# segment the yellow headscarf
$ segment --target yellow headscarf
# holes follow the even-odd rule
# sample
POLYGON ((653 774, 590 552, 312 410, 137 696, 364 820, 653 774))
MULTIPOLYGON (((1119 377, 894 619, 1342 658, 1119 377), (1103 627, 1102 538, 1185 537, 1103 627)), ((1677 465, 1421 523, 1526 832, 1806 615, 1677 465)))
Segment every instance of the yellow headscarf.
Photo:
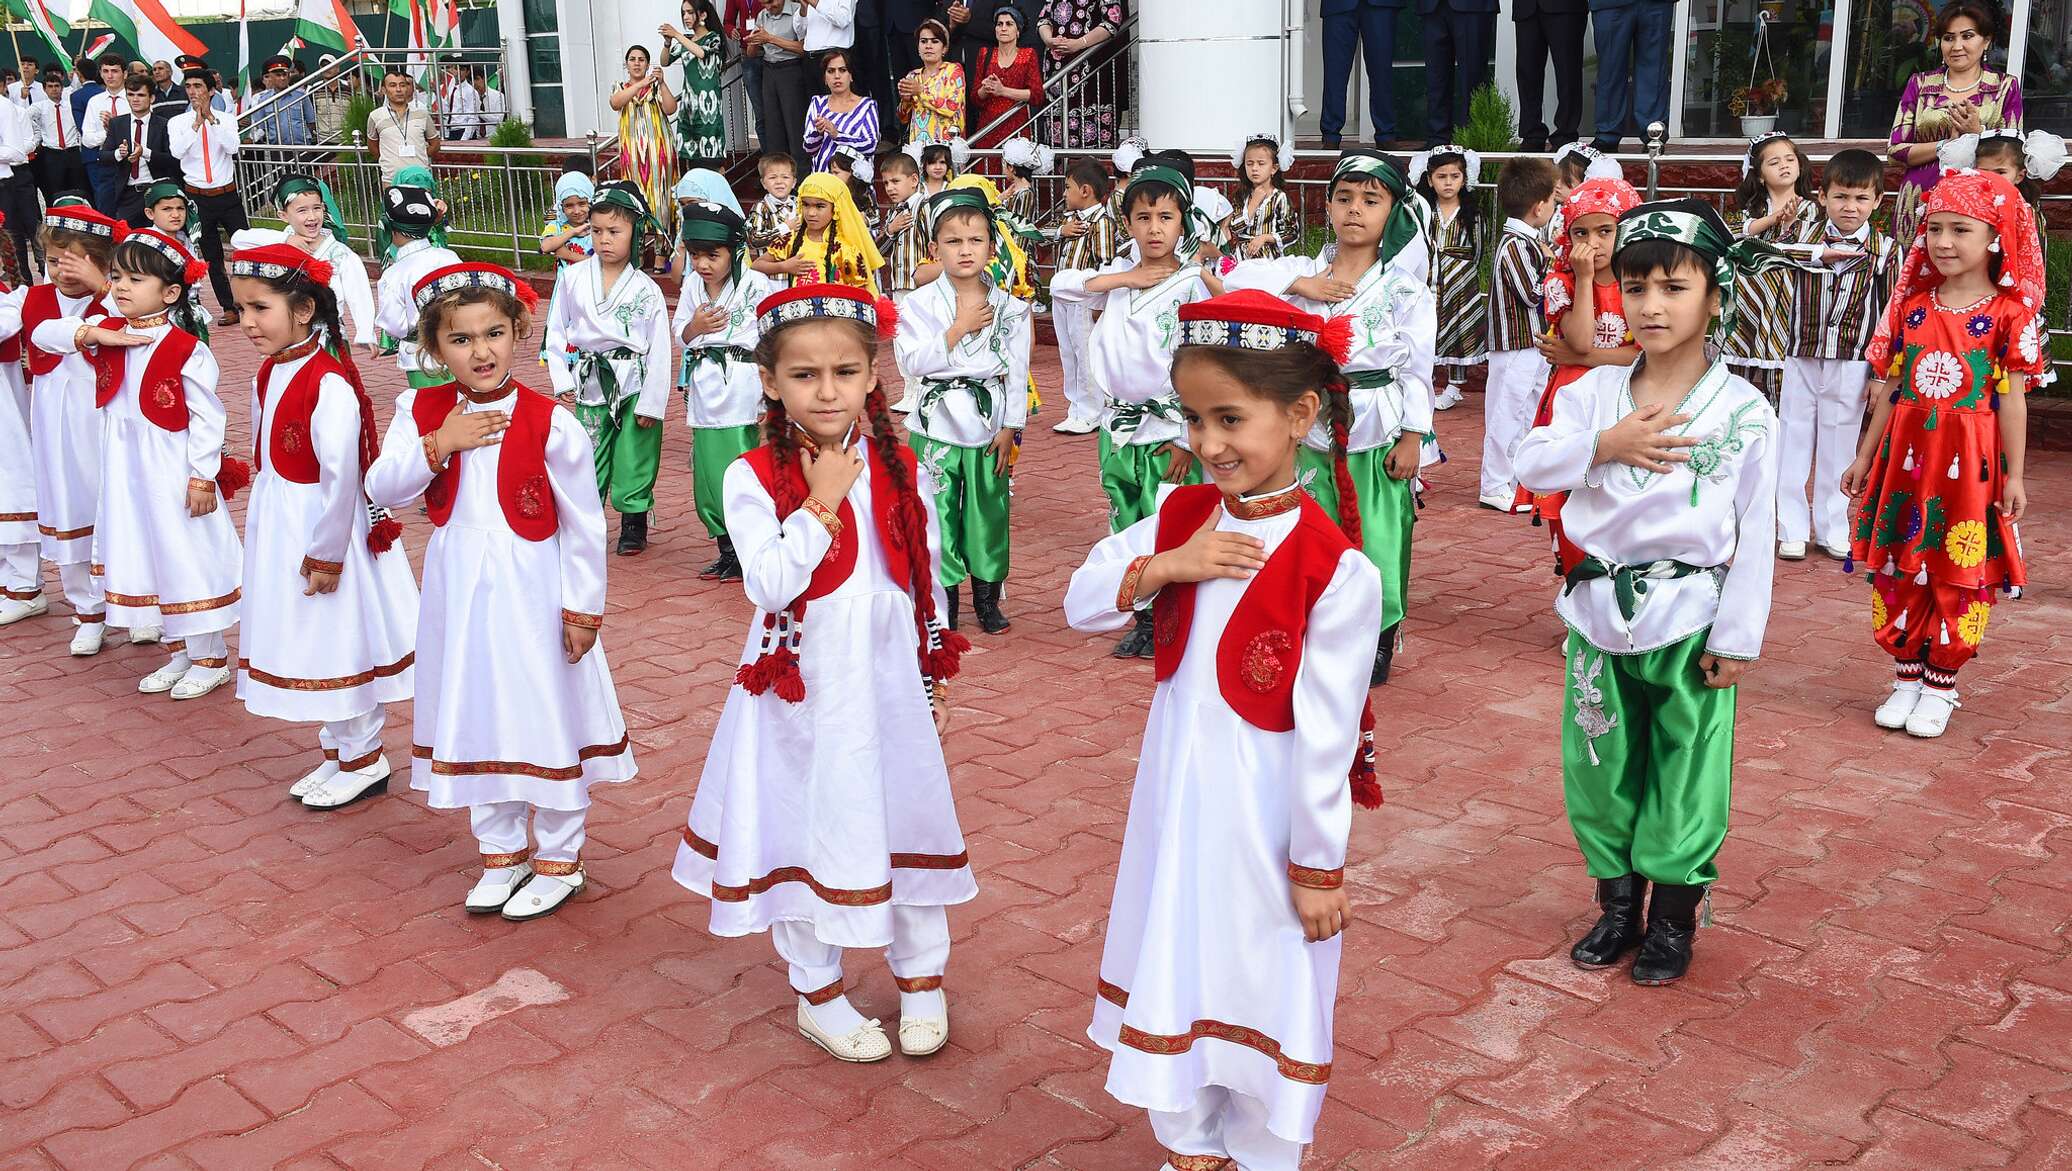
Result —
POLYGON ((876 273, 885 263, 857 206, 845 181, 827 172, 816 172, 806 177, 797 190, 800 199, 819 199, 829 203, 835 208, 830 230, 845 255, 856 258, 872 292, 877 293, 876 273))
MULTIPOLYGON (((995 212, 997 249, 1004 254, 996 259, 1011 270, 1012 280, 1002 279, 996 281, 1013 296, 1027 300, 1033 296, 1035 290, 1028 278, 1028 261, 1022 241, 1018 239, 1013 225, 1001 221, 1002 197, 991 179, 976 173, 967 173, 952 179, 945 189, 971 188, 980 191, 995 212)), ((1006 274, 995 273, 996 277, 1006 274)))

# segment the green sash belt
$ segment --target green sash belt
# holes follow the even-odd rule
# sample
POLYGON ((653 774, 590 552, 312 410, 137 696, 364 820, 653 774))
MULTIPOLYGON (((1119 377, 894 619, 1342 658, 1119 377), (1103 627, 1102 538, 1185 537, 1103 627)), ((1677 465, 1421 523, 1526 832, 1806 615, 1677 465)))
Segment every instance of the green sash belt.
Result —
POLYGON ((729 362, 753 363, 753 352, 740 346, 724 345, 709 345, 688 348, 683 352, 686 370, 695 370, 698 366, 709 363, 720 368, 723 373, 729 362))
POLYGON ((1699 574, 1719 575, 1724 567, 1695 566, 1676 560, 1662 560, 1634 565, 1609 564, 1593 556, 1587 556, 1566 575, 1563 595, 1570 593, 1579 585, 1590 580, 1604 578, 1612 581, 1616 600, 1623 618, 1630 623, 1646 593, 1648 580, 1671 580, 1699 574))
POLYGON ((1141 403, 1123 402, 1110 397, 1107 402, 1110 418, 1108 429, 1117 444, 1123 444, 1150 418, 1154 417, 1174 423, 1183 422, 1176 394, 1171 393, 1158 396, 1141 403))
POLYGON ((916 412, 922 427, 927 428, 932 410, 952 391, 960 389, 967 391, 973 396, 980 416, 989 421, 993 418, 994 400, 993 381, 964 377, 950 378, 924 378, 916 412))
POLYGON ((637 381, 645 381, 645 354, 626 348, 620 348, 608 351, 598 352, 578 350, 571 354, 573 374, 580 399, 580 391, 594 376, 603 393, 603 405, 615 414, 630 396, 622 397, 622 389, 613 363, 623 361, 638 361, 637 381))

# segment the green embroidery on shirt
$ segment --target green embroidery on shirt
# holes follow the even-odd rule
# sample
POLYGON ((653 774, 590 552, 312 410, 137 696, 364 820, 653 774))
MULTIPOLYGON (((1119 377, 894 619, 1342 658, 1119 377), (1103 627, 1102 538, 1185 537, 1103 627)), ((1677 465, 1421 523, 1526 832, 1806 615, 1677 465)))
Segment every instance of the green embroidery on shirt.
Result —
POLYGON ((1697 505, 1701 486, 1706 483, 1720 483, 1726 480, 1729 457, 1745 450, 1751 437, 1761 435, 1765 429, 1760 413, 1763 403, 1751 400, 1733 409, 1727 421, 1689 450, 1688 467, 1694 477, 1690 500, 1693 507, 1697 505))

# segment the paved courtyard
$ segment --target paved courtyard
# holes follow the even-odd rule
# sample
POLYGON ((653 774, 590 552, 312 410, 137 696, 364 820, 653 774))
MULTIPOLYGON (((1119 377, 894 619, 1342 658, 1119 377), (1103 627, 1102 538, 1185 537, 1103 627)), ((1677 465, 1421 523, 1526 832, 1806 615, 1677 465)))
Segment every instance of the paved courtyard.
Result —
MULTIPOLYGON (((284 789, 309 766, 314 729, 249 718, 227 688, 192 704, 134 694, 160 652, 119 642, 90 661, 66 658, 64 607, 0 634, 0 1170, 663 1168, 1151 1171, 1160 1159, 1143 1118, 1103 1094, 1104 1057, 1084 1035, 1151 671, 1064 627, 1059 605, 1066 578, 1105 527, 1089 438, 1058 437, 1057 355, 1041 351, 1038 373, 1050 405, 1031 433, 1017 484, 1010 634, 978 642, 957 685, 948 756, 981 895, 953 912, 952 1042, 933 1059, 840 1067, 795 1034, 785 978, 765 939, 717 940, 703 930, 709 907, 671 882, 669 865, 750 613, 739 588, 696 581, 712 550, 689 507, 688 433, 672 418, 653 549, 614 561, 604 640, 642 768, 637 782, 596 791, 584 893, 548 920, 519 925, 461 912, 477 857, 465 818, 398 790, 334 816, 305 811, 284 789)), ((1767 655, 1744 686, 1732 834, 1691 977, 1664 990, 1573 969, 1564 952, 1590 918, 1590 886, 1562 817, 1557 746, 1561 643, 1540 532, 1474 507, 1480 396, 1441 418, 1450 452, 1418 527, 1408 646, 1376 704, 1387 807, 1356 818, 1334 1077, 1308 1168, 2064 1168, 2072 1165, 2072 615, 2063 586, 2072 578, 2072 468, 2057 454, 2033 459, 2032 596, 1999 611, 1949 736, 1922 743, 1871 726, 1888 670, 1870 642, 1865 590, 1824 559, 1781 565, 1767 655)), ((237 444, 247 446, 246 397, 255 357, 240 334, 217 336, 237 444)), ((860 1008, 893 1019, 897 996, 882 962, 851 961, 860 1008)), ((396 707, 385 740, 392 763, 408 761, 408 705, 396 707)), ((401 381, 388 369, 374 387, 385 414, 401 381)))

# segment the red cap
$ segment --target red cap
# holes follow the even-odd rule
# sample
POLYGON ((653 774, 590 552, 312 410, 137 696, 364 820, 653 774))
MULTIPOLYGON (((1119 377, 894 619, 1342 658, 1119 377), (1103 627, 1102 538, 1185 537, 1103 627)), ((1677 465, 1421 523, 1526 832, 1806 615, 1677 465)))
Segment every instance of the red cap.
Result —
POLYGON ((1275 350, 1299 342, 1318 346, 1341 365, 1349 354, 1351 326, 1350 316, 1326 318, 1304 311, 1278 297, 1258 291, 1244 290, 1181 306, 1178 316, 1182 324, 1181 344, 1226 346, 1262 351, 1275 350))
POLYGON ((872 327, 881 339, 889 339, 896 329, 897 310, 890 298, 873 298, 869 292, 852 286, 828 283, 799 284, 773 294, 757 305, 759 331, 766 333, 779 326, 810 318, 819 318, 860 321, 872 327))
POLYGON ((333 274, 333 266, 328 262, 315 257, 299 248, 285 243, 237 250, 228 260, 228 275, 235 277, 254 277, 278 279, 294 272, 300 272, 317 284, 328 284, 333 274))
POLYGON ((126 243, 138 243, 151 248, 181 267, 183 283, 191 285, 207 276, 207 265, 196 259, 184 241, 155 228, 146 227, 129 230, 125 236, 117 238, 126 243))

